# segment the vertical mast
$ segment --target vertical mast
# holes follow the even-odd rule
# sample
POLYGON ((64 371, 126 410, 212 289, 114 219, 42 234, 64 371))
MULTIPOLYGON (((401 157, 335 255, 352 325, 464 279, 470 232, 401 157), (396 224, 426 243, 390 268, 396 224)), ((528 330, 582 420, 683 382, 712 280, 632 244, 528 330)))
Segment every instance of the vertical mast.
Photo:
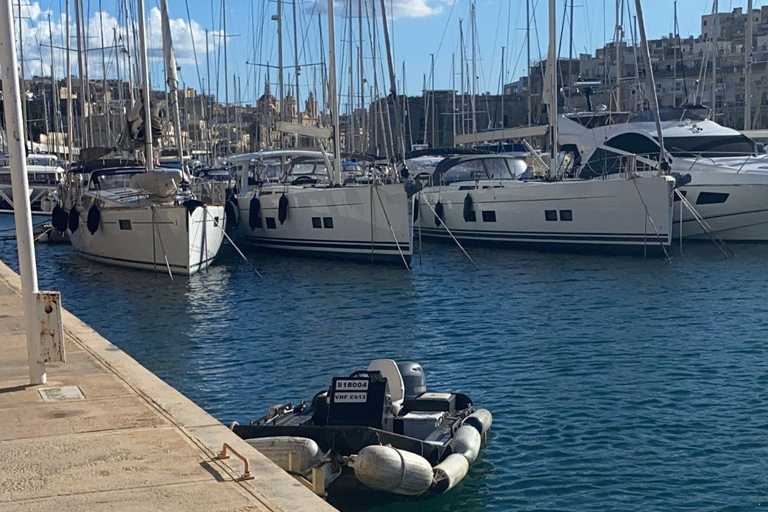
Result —
POLYGON ((207 147, 209 163, 210 165, 213 160, 213 143, 212 138, 213 134, 212 129, 212 117, 213 103, 209 104, 211 93, 210 57, 209 34, 208 29, 205 29, 206 51, 206 61, 207 83, 208 87, 207 92, 203 90, 203 97, 201 103, 201 107, 203 110, 207 135, 207 147))
POLYGON ((112 142, 110 120, 108 104, 108 93, 107 88, 108 86, 107 79, 105 49, 103 22, 103 14, 102 1, 99 0, 99 12, 101 56, 102 64, 102 77, 104 124, 106 131, 106 140, 102 141, 106 146, 110 146, 112 142))
POLYGON ((573 88, 573 69, 572 65, 573 57, 573 27, 574 1, 570 0, 569 27, 569 51, 568 74, 568 105, 572 110, 573 106, 572 96, 573 88))
POLYGON ((352 15, 353 1, 349 0, 347 6, 347 13, 349 56, 349 81, 348 94, 349 116, 349 132, 347 135, 347 150, 356 151, 355 135, 354 103, 354 64, 353 49, 354 45, 353 38, 352 15))
POLYGON ((550 97, 545 99, 548 101, 549 143, 550 156, 549 173, 549 178, 556 178, 558 163, 557 159, 558 155, 558 147, 557 118, 558 106, 557 73, 556 20, 556 11, 555 0, 549 0, 549 47, 546 78, 550 79, 548 85, 550 97))
MULTIPOLYGON (((53 116, 54 134, 60 133, 59 122, 59 110, 58 89, 55 77, 54 64, 54 56, 51 19, 50 14, 48 15, 49 35, 49 40, 51 63, 51 75, 52 101, 52 110, 53 116)), ((59 153, 58 136, 56 136, 56 143, 54 147, 54 152, 58 154, 59 153)))
POLYGON ((226 0, 222 0, 222 11, 224 56, 224 68, 225 90, 225 128, 227 136, 227 143, 226 154, 229 154, 230 142, 231 137, 230 128, 230 105, 229 98, 228 75, 228 61, 227 54, 228 38, 226 21, 227 17, 226 8, 226 0))
POLYGON ((166 79, 169 93, 168 96, 169 101, 168 106, 173 124, 175 137, 175 142, 178 155, 178 162, 183 165, 182 137, 181 132, 181 122, 178 97, 178 80, 176 62, 173 50, 168 8, 166 0, 160 0, 161 8, 161 13, 163 44, 163 49, 166 71, 166 79))
POLYGON ((660 168, 666 157, 662 130, 659 113, 658 98, 656 92, 655 82, 650 58, 650 54, 646 36, 641 0, 635 0, 636 9, 642 47, 642 57, 646 73, 646 78, 647 82, 646 87, 646 95, 652 109, 654 116, 660 149, 660 155, 659 164, 660 168))
POLYGON ((711 112, 711 117, 714 121, 716 113, 716 86, 717 60, 719 32, 718 21, 718 0, 714 0, 713 7, 713 21, 712 54, 712 73, 711 96, 712 101, 711 112))
POLYGON ((456 89, 455 80, 456 76, 455 71, 455 53, 452 53, 451 69, 452 107, 452 112, 451 116, 452 120, 452 146, 455 147, 456 129, 456 89))
POLYGON ((464 135, 466 127, 465 110, 466 96, 465 83, 465 51, 463 27, 463 20, 459 18, 460 44, 460 82, 461 110, 460 114, 461 124, 460 134, 464 135))
POLYGON ((505 81, 504 77, 505 75, 505 47, 501 47, 501 80, 500 78, 501 83, 500 100, 501 112, 500 127, 505 128, 504 117, 504 111, 505 81))
POLYGON ((363 136, 361 136, 360 151, 364 152, 368 151, 369 142, 368 137, 367 112, 365 105, 365 97, 364 84, 365 86, 364 71, 363 44, 362 0, 358 0, 358 32, 359 46, 358 50, 359 62, 359 99, 360 99, 359 108, 362 117, 360 122, 363 136))
POLYGON ((137 0, 138 6, 138 19, 139 31, 140 53, 142 88, 142 98, 144 114, 145 157, 145 164, 148 171, 152 170, 154 165, 154 161, 152 141, 152 130, 151 107, 150 103, 151 95, 148 70, 147 57, 146 29, 145 23, 144 0, 137 0))
POLYGON ((134 97, 134 93, 133 72, 131 58, 131 48, 130 43, 133 30, 133 24, 129 15, 128 4, 128 0, 123 0, 124 6, 126 25, 126 42, 127 64, 127 71, 129 98, 129 107, 132 108, 135 102, 134 97))
POLYGON ((120 107, 120 113, 121 127, 125 125, 124 112, 123 80, 122 82, 120 64, 121 56, 120 48, 118 44, 117 27, 113 27, 113 46, 115 50, 116 73, 117 77, 116 81, 118 92, 118 99, 120 107))
POLYGON ((334 0, 328 0, 328 37, 329 39, 328 52, 329 59, 328 64, 328 77, 329 103, 332 117, 333 137, 333 155, 334 159, 332 173, 332 184, 339 186, 342 184, 341 157, 339 126, 339 117, 338 100, 336 82, 336 56, 335 41, 334 18, 334 0))
MULTIPOLYGON (((279 116, 279 120, 282 121, 286 119, 285 112, 286 108, 285 104, 284 89, 284 74, 283 51, 282 26, 282 0, 277 0, 277 11, 276 15, 278 44, 278 94, 280 109, 279 116)), ((282 141, 283 139, 281 134, 281 142, 280 146, 282 149, 282 141)))
POLYGON ((531 53, 530 30, 530 0, 526 0, 526 35, 527 57, 527 81, 526 85, 527 91, 527 122, 529 126, 532 124, 532 102, 531 79, 531 53))
POLYGON ((32 225, 26 162, 24 122, 21 106, 20 83, 17 69, 16 52, 13 30, 12 0, 1 0, 0 5, 0 59, 2 63, 2 85, 7 133, 16 134, 7 140, 10 163, 14 201, 15 222, 26 325, 26 332, 30 381, 32 385, 42 384, 46 382, 45 364, 38 362, 38 351, 40 324, 35 321, 36 294, 38 290, 35 253, 32 235, 32 225))
MULTIPOLYGON (((294 46, 295 68, 295 102, 297 110, 297 116, 300 123, 301 121, 300 85, 300 79, 301 67, 299 62, 297 22, 297 7, 296 0, 293 0, 293 32, 294 46)), ((298 136, 297 134, 296 139, 297 144, 294 145, 298 148, 298 136)))
POLYGON ((753 7, 753 0, 748 0, 747 16, 748 16, 746 36, 745 55, 745 101, 744 124, 744 130, 750 130, 752 126, 751 98, 752 92, 752 68, 753 36, 754 16, 752 11, 753 7))
POLYGON ((22 113, 23 117, 22 122, 22 128, 25 134, 25 146, 30 137, 31 133, 29 129, 27 110, 27 100, 25 74, 24 44, 23 37, 22 1, 18 0, 19 35, 18 33, 19 43, 20 67, 21 98, 22 106, 22 113))
POLYGON ((435 95, 435 70, 434 53, 431 56, 431 85, 430 83, 431 91, 431 107, 432 117, 431 121, 432 127, 432 146, 433 148, 437 147, 437 135, 435 95))
POLYGON ((66 25, 65 30, 66 73, 67 87, 67 101, 66 105, 67 117, 68 160, 71 164, 74 160, 74 122, 73 115, 72 92, 71 67, 71 58, 69 49, 70 43, 70 4, 69 0, 65 0, 65 11, 66 9, 65 20, 66 25))
POLYGON ((395 153, 399 153, 403 161, 405 160, 405 144, 403 134, 403 128, 400 121, 399 101, 397 91, 397 84, 394 69, 394 64, 388 27, 386 5, 385 0, 381 0, 383 29, 387 54, 388 66, 390 78, 390 92, 393 98, 395 107, 395 115, 397 131, 398 135, 397 142, 393 141, 395 148, 395 153))
MULTIPOLYGON (((673 57, 674 62, 673 65, 673 103, 672 108, 677 107, 677 57, 678 53, 679 39, 675 34, 675 43, 673 47, 674 52, 673 57)), ((677 28, 677 0, 674 0, 674 22, 675 32, 677 28)))
POLYGON ((616 0, 616 36, 615 40, 616 56, 616 110, 621 112, 621 90, 622 68, 622 56, 621 45, 623 37, 623 29, 622 25, 623 21, 623 0, 616 0))
POLYGON ((82 0, 75 0, 76 28, 76 33, 78 61, 78 67, 80 87, 79 101, 80 107, 80 146, 81 150, 89 145, 86 123, 86 88, 84 70, 84 61, 85 51, 83 47, 84 40, 82 36, 82 8, 81 6, 82 0))
POLYGON ((477 130, 476 121, 476 84, 477 80, 476 53, 476 19, 475 2, 473 0, 471 4, 471 20, 470 18, 471 25, 472 59, 471 106, 471 121, 472 125, 471 132, 475 134, 477 130))

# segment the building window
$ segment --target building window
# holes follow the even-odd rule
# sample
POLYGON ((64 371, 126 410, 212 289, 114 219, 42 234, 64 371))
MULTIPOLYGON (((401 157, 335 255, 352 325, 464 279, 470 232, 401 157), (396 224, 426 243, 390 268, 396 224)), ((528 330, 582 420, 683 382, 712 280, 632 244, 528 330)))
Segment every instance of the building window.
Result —
POLYGON ((312 222, 313 228, 317 229, 321 229, 322 227, 321 217, 312 217, 312 222))
POLYGON ((266 224, 268 229, 276 229, 276 222, 274 217, 267 217, 266 220, 266 224))
POLYGON ((483 222, 496 222, 496 212, 494 211, 484 211, 483 210, 482 215, 483 222))
POLYGON ((131 220, 119 220, 119 224, 120 230, 132 230, 131 224, 131 220))
POLYGON ((560 220, 563 221, 572 221, 573 219, 572 210, 560 210, 559 212, 560 220))
POLYGON ((323 217, 323 227, 327 229, 332 229, 334 228, 333 219, 332 217, 323 217))
POLYGON ((545 210, 545 217, 546 221, 556 221, 558 220, 557 211, 555 210, 545 210))

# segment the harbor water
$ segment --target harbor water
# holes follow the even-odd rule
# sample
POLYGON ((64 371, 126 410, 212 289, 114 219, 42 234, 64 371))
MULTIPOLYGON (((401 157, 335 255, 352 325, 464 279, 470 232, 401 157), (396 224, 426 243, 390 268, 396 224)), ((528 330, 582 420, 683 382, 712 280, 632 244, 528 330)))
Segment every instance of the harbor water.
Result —
MULTIPOLYGON (((422 363, 431 390, 461 391, 495 414, 490 442, 462 485, 444 496, 385 505, 370 499, 334 503, 345 511, 448 511, 609 510, 613 511, 752 510, 763 507, 768 498, 768 245, 735 245, 736 258, 727 262, 713 245, 691 245, 669 265, 660 259, 571 255, 475 248, 468 249, 480 267, 476 272, 455 246, 426 244, 410 275, 403 269, 260 254, 250 257, 264 279, 230 252, 206 272, 187 278, 110 267, 80 259, 68 245, 37 245, 40 288, 60 290, 64 306, 132 357, 222 421, 247 421, 263 414, 271 405, 308 399, 330 383, 330 377, 366 367, 371 359, 385 357, 422 363)), ((0 242, 0 258, 18 271, 15 241, 0 242)), ((13 216, 1 215, 0 231, 13 228, 13 216)))

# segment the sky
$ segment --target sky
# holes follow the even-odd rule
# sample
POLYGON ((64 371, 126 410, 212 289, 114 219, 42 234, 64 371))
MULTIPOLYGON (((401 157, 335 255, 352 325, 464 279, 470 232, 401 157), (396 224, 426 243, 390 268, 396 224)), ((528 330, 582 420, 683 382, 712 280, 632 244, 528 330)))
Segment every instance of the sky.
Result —
MULTIPOLYGON (((277 96, 277 43, 276 0, 168 0, 175 54, 181 69, 182 86, 209 90, 223 100, 251 103, 262 94, 268 78, 273 92, 277 96), (227 74, 224 70, 222 9, 227 12, 227 74)), ((425 81, 439 89, 460 88, 460 19, 463 26, 467 59, 465 69, 469 77, 471 48, 470 0, 386 0, 399 90, 420 95, 425 81), (434 76, 429 75, 434 55, 434 76)), ((477 91, 498 93, 501 81, 501 47, 505 47, 504 82, 509 83, 526 74, 526 0, 476 0, 477 91)), ((367 98, 375 91, 386 92, 389 88, 380 17, 374 18, 372 9, 380 10, 381 0, 335 0, 337 68, 341 95, 349 91, 349 42, 348 21, 352 21, 355 70, 354 85, 358 85, 359 1, 362 7, 364 91, 367 98), (377 41, 375 62, 371 42, 374 35, 377 41), (346 5, 351 1, 353 7, 349 18, 346 5)), ((302 100, 311 92, 322 100, 320 63, 327 61, 327 0, 283 0, 283 31, 284 87, 294 83, 294 4, 296 8, 298 61, 301 66, 299 92, 302 100)), ((21 0, 25 76, 51 73, 50 37, 55 47, 64 46, 64 0, 21 0)), ((573 0, 573 54, 590 53, 614 37, 616 0, 573 0)), ((117 44, 135 51, 135 41, 126 36, 124 0, 83 0, 89 47, 115 46, 114 34, 118 35, 117 44)), ((145 0, 149 30, 149 69, 153 86, 161 88, 163 80, 159 0, 145 0)), ((673 32, 673 0, 642 0, 648 38, 657 38, 673 32)), ((547 55, 548 0, 531 0, 531 53, 533 62, 547 55)), ((680 36, 699 35, 701 15, 712 11, 712 0, 677 0, 680 36)), ((94 80, 104 75, 101 51, 88 51, 89 76, 94 80)), ((115 48, 104 50, 108 77, 116 76, 115 48)), ((746 8, 747 0, 719 0, 719 10, 724 13, 738 7, 746 8)), ((64 50, 54 48, 54 71, 60 78, 64 73, 64 50)), ((629 38, 635 0, 625 0, 629 8, 624 28, 629 38)), ((569 55, 568 19, 560 49, 561 58, 569 55)), ((563 22, 565 0, 557 0, 558 32, 563 22)), ((124 54, 120 60, 121 76, 125 79, 128 62, 124 54)), ((754 0, 755 9, 768 4, 768 0, 754 0)), ((72 70, 76 75, 77 55, 72 52, 72 70)), ((74 8, 71 23, 71 41, 74 46, 74 8)), ((136 4, 128 0, 134 17, 136 4)))

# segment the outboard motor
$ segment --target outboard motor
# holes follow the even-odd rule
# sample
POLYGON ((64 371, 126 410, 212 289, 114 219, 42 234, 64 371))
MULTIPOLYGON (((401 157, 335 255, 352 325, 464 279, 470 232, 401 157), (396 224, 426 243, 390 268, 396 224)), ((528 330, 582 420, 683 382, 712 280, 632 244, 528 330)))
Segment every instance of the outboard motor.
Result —
POLYGON ((426 392, 426 378, 423 368, 418 363, 408 362, 399 362, 397 366, 402 376, 405 390, 405 394, 404 398, 406 401, 415 399, 420 395, 426 392))

